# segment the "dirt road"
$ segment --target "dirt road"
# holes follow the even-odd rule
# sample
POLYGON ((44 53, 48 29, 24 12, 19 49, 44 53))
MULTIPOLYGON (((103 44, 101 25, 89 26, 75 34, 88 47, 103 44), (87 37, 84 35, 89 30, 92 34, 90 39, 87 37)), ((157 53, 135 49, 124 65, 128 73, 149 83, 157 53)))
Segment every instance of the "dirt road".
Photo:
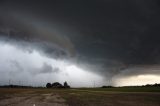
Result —
POLYGON ((11 95, 7 97, 7 95, 4 99, 0 100, 0 106, 69 106, 65 104, 65 100, 60 97, 59 95, 53 94, 37 94, 39 95, 35 94, 26 94, 22 96, 20 95, 12 95, 11 97, 11 95))

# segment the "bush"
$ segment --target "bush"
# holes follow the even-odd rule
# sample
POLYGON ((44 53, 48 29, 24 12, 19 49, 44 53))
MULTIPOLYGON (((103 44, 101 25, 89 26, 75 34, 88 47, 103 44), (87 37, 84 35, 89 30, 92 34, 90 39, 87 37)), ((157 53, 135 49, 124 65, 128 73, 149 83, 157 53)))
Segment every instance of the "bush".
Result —
POLYGON ((52 84, 52 87, 55 88, 63 88, 63 85, 58 82, 56 82, 52 84))
POLYGON ((47 83, 46 86, 47 88, 51 88, 52 87, 51 83, 47 83))

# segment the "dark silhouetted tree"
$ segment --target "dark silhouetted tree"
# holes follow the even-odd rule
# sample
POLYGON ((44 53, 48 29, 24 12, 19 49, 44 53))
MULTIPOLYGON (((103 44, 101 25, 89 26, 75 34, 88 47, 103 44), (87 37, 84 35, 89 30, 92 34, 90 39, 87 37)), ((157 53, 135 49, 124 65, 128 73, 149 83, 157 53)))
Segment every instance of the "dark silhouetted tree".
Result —
POLYGON ((70 87, 66 81, 64 83, 64 88, 70 88, 70 87))
POLYGON ((56 82, 52 84, 52 87, 55 88, 63 88, 62 84, 58 83, 60 82, 56 82))
POLYGON ((52 84, 51 83, 47 83, 46 86, 47 88, 51 88, 52 86, 52 84))

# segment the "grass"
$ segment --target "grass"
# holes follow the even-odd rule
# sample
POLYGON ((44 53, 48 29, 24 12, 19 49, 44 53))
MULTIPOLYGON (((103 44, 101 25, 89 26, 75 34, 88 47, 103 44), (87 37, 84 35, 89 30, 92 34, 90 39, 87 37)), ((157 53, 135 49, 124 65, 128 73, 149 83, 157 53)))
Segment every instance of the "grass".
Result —
POLYGON ((94 91, 106 91, 121 92, 160 92, 160 87, 115 87, 113 88, 79 88, 79 90, 83 90, 94 91))
POLYGON ((36 95, 43 94, 49 94, 49 93, 61 95, 60 96, 65 99, 67 104, 69 104, 69 106, 110 106, 143 106, 159 106, 160 104, 160 87, 124 87, 122 88, 84 88, 66 89, 49 89, 41 88, 37 89, 33 88, 28 89, 14 88, 0 88, 0 100, 7 98, 9 94, 10 95, 17 94, 22 96, 26 94, 38 94, 36 95))
POLYGON ((113 105, 117 106, 122 105, 127 106, 131 105, 135 106, 140 105, 155 106, 159 104, 160 104, 159 100, 160 96, 160 95, 158 92, 160 92, 160 88, 152 87, 136 88, 130 87, 126 87, 124 88, 87 88, 73 89, 65 91, 59 91, 59 94, 66 99, 68 104, 71 106, 102 106, 113 105), (156 94, 158 93, 158 95, 156 94))

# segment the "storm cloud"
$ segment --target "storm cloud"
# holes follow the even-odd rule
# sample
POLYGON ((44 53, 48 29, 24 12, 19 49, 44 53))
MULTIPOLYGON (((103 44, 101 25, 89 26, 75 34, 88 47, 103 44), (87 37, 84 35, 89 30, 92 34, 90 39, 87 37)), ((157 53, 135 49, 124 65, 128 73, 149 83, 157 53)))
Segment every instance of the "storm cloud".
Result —
MULTIPOLYGON (((123 77, 129 77, 141 75, 160 75, 160 38, 159 34, 160 16, 160 2, 157 0, 125 0, 121 1, 117 0, 82 0, 78 1, 70 0, 67 1, 63 0, 43 0, 25 1, 17 0, 13 1, 9 0, 2 0, 0 3, 0 27, 1 45, 12 45, 25 53, 33 54, 35 51, 46 58, 52 59, 57 61, 62 60, 70 64, 74 64, 87 72, 96 74, 106 80, 101 84, 106 83, 109 81, 123 77)), ((50 73, 54 73, 55 78, 58 74, 63 73, 63 75, 69 75, 64 72, 65 69, 61 69, 60 66, 52 66, 51 62, 42 61, 41 65, 39 65, 37 69, 34 65, 28 67, 32 75, 42 75, 50 73)), ((21 62, 16 61, 22 58, 15 58, 17 59, 9 61, 11 66, 15 66, 14 73, 18 73, 19 70, 26 72, 21 62)), ((29 61, 36 61, 36 58, 31 60, 29 61)), ((0 70, 4 69, 1 65, 0 70)), ((4 70, 10 70, 9 68, 4 70)))

